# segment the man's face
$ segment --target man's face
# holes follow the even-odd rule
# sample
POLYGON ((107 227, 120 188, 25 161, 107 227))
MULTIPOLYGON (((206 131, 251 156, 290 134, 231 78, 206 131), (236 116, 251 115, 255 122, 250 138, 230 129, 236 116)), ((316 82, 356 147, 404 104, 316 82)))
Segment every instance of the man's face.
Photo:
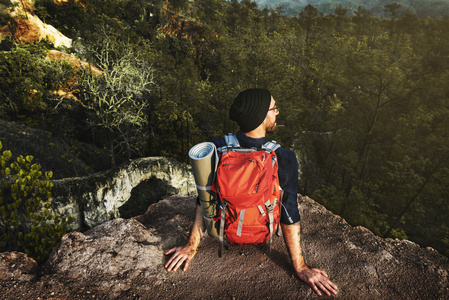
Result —
POLYGON ((272 96, 271 100, 270 107, 266 117, 263 123, 267 132, 272 132, 275 130, 276 124, 276 115, 280 113, 275 105, 275 101, 272 96))

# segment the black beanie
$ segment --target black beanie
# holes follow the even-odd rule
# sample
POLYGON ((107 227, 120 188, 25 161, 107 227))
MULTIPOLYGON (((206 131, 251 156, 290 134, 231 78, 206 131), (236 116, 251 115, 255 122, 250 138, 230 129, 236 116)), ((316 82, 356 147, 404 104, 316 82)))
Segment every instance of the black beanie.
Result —
POLYGON ((230 108, 229 114, 229 118, 234 121, 240 126, 240 130, 246 133, 256 129, 265 119, 269 109, 271 101, 271 93, 265 89, 253 88, 241 92, 235 99, 230 108))

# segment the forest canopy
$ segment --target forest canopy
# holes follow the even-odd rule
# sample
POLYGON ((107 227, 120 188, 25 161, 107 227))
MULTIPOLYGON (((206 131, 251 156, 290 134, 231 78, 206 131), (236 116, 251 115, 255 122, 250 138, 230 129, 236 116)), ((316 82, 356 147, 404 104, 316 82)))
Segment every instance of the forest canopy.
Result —
POLYGON ((35 14, 75 41, 73 49, 60 49, 89 61, 102 72, 101 78, 87 70, 72 70, 69 65, 46 61, 43 53, 53 47, 44 42, 33 45, 20 45, 13 40, 4 40, 0 45, 0 117, 51 131, 57 135, 82 141, 110 151, 112 164, 143 156, 156 155, 171 156, 187 162, 187 151, 195 144, 238 129, 228 118, 228 107, 241 89, 252 87, 269 88, 280 109, 278 131, 269 137, 296 151, 301 159, 301 168, 299 192, 310 196, 354 225, 363 225, 382 237, 406 238, 449 255, 449 206, 448 201, 449 167, 449 18, 421 18, 397 5, 385 5, 386 18, 373 17, 362 5, 350 15, 345 7, 338 6, 333 13, 323 15, 316 7, 309 5, 297 15, 285 17, 280 9, 259 9, 256 3, 248 0, 178 0, 164 1, 130 0, 70 0, 58 5, 52 0, 35 0, 35 14), (76 100, 55 98, 51 91, 71 83, 76 100))

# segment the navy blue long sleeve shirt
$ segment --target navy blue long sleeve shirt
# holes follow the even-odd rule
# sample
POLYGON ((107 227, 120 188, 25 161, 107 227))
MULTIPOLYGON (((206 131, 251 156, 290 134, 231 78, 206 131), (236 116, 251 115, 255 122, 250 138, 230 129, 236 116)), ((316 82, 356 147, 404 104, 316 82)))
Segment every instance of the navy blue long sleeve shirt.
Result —
MULTIPOLYGON (((282 204, 286 208, 281 210, 281 223, 290 225, 300 221, 300 218, 297 200, 298 169, 298 163, 294 152, 288 149, 280 147, 275 152, 278 159, 278 174, 280 186, 284 192, 282 204), (285 209, 287 210, 288 214, 291 218, 291 222, 286 213, 285 209)), ((270 140, 267 137, 255 139, 247 136, 242 132, 238 132, 236 135, 241 147, 246 148, 254 147, 259 148, 264 144, 270 140)), ((227 145, 223 136, 219 138, 215 138, 212 142, 216 145, 217 148, 227 145)))

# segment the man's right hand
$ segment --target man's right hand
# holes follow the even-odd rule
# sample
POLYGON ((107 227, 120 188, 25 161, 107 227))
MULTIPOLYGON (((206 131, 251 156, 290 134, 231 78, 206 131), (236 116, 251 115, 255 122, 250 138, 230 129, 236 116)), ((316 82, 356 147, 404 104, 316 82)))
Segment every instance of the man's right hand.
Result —
POLYGON ((165 265, 165 267, 168 272, 175 271, 182 266, 183 262, 184 264, 183 271, 186 271, 192 258, 194 257, 196 253, 202 237, 204 229, 204 225, 201 206, 197 204, 196 209, 195 220, 190 235, 189 240, 185 246, 181 247, 176 247, 169 250, 164 255, 174 254, 168 261, 165 265))
POLYGON ((196 252, 196 248, 189 245, 185 245, 187 246, 173 248, 166 252, 165 255, 168 255, 174 253, 173 255, 165 265, 166 270, 169 272, 171 271, 175 272, 184 263, 184 266, 183 271, 186 271, 192 258, 195 256, 196 252))

